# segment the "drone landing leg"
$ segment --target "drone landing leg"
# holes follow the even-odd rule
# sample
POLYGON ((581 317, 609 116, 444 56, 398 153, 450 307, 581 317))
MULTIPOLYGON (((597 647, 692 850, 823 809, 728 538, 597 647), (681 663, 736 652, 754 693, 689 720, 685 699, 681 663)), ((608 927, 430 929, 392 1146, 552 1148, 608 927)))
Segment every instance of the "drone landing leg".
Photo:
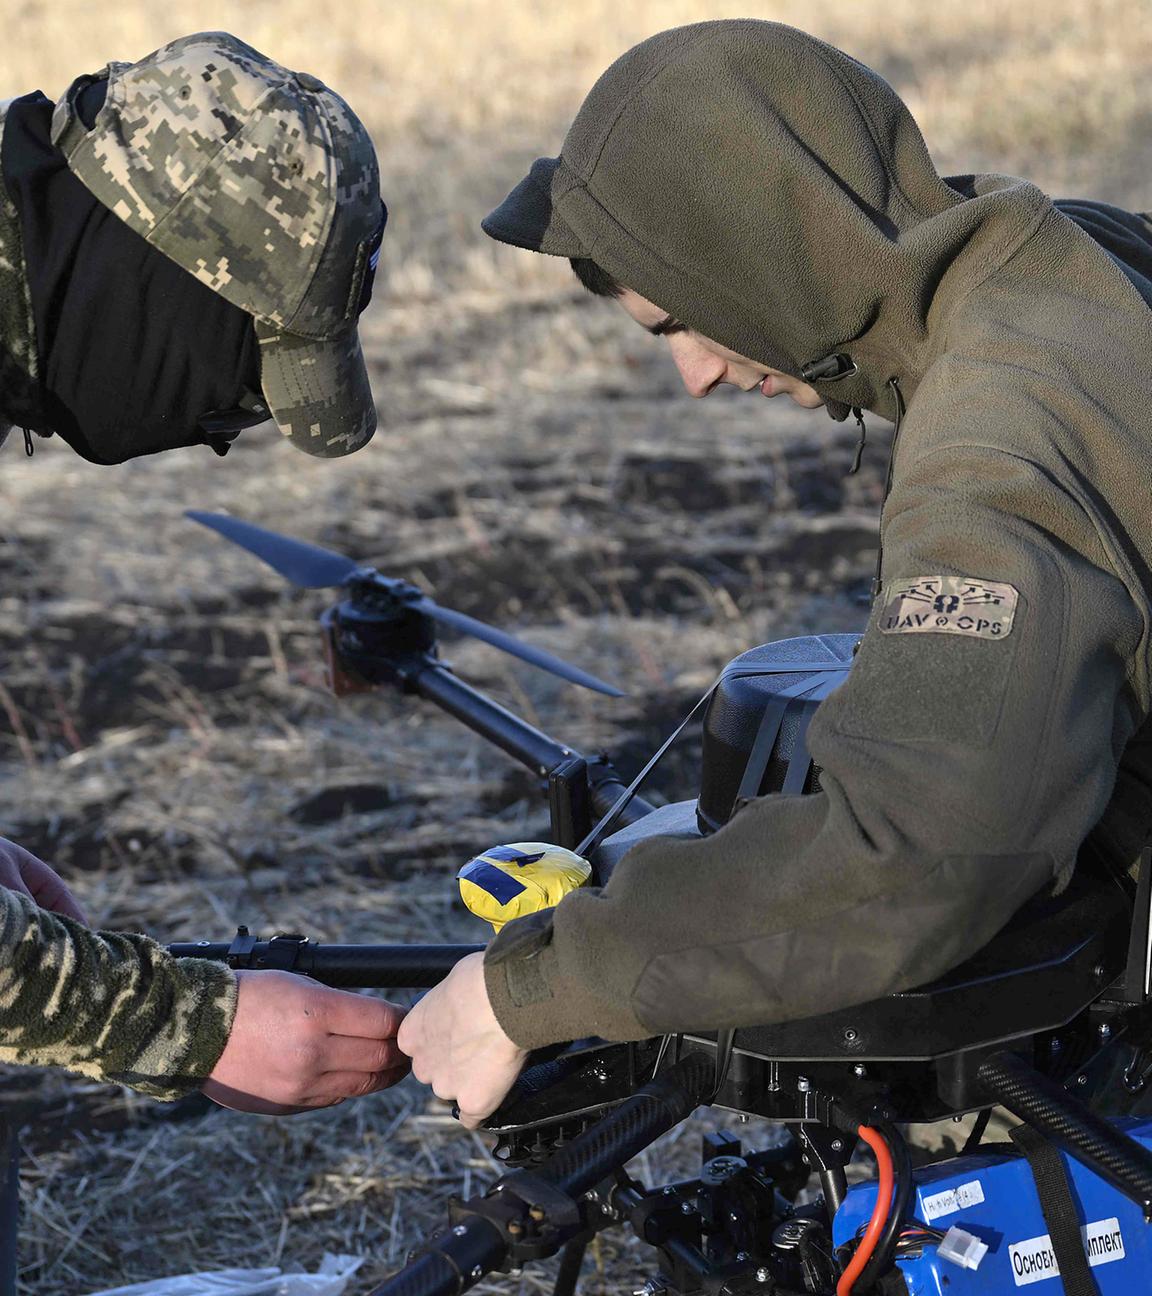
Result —
POLYGON ((560 1263, 553 1291, 553 1296, 574 1296, 587 1245, 587 1238, 577 1237, 566 1243, 562 1250, 560 1263))
POLYGON ((847 1194, 847 1186, 846 1173, 843 1168, 829 1168, 818 1172, 818 1177, 830 1219, 837 1213, 847 1194))
POLYGON ((0 1296, 16 1296, 17 1262, 17 1243, 19 1204, 18 1186, 19 1138, 17 1125, 0 1112, 0 1296))
POLYGON ((804 1162, 816 1171, 830 1219, 836 1215, 847 1193, 846 1166, 853 1149, 848 1139, 840 1132, 819 1124, 804 1124, 795 1132, 803 1151, 804 1162))

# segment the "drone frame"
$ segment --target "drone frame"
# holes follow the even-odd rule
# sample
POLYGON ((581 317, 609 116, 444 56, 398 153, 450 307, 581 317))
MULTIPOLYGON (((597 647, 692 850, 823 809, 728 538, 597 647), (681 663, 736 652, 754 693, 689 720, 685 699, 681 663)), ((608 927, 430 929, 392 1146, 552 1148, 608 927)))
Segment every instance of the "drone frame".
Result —
MULTIPOLYGON (((623 1218, 658 1250, 677 1290, 715 1292, 739 1277, 754 1259, 719 1215, 707 1249, 693 1244, 703 1212, 720 1210, 736 1161, 762 1188, 803 1176, 797 1153, 816 1173, 833 1214, 846 1193, 845 1170, 858 1124, 870 1120, 929 1119, 1000 1103, 1104 1177, 1152 1217, 1152 1154, 1117 1131, 1061 1084, 1071 1079, 1082 1096, 1094 1093, 1115 1050, 1125 1050, 1125 1082, 1134 1093, 1152 1082, 1152 850, 1144 854, 1136 893, 1077 877, 1063 896, 1037 903, 971 963, 935 983, 858 1008, 796 1023, 712 1034, 691 1032, 624 1046, 588 1040, 539 1052, 490 1124, 514 1168, 490 1193, 452 1206, 451 1219, 412 1266, 378 1288, 374 1296, 456 1296, 489 1271, 563 1250, 555 1296, 572 1296, 587 1240, 623 1218), (745 1155, 727 1133, 707 1141, 701 1178, 648 1190, 623 1173, 622 1163, 702 1103, 784 1122, 796 1132, 795 1149, 745 1155), (549 1117, 548 1106, 559 1098, 567 1109, 549 1117)), ((415 608, 382 616, 351 597, 321 617, 331 685, 338 695, 389 686, 427 699, 535 773, 547 792, 552 840, 575 849, 596 822, 636 823, 652 812, 602 755, 588 756, 540 731, 460 679, 439 656, 434 623, 415 608)), ((291 933, 262 942, 242 927, 231 942, 200 941, 169 946, 173 955, 215 958, 237 968, 280 968, 338 986, 431 987, 476 946, 325 946, 291 933)), ((16 1124, 0 1110, 0 1258, 0 1296, 15 1293, 16 1124)))

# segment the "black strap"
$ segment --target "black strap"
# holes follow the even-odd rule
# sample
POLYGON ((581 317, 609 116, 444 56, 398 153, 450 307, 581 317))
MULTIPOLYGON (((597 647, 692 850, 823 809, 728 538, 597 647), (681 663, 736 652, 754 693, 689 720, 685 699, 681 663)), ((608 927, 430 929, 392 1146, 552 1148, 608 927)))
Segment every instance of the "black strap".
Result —
POLYGON ((714 1087, 710 1096, 707 1100, 709 1104, 714 1101, 723 1085, 730 1065, 735 1033, 734 1029, 729 1028, 717 1031, 714 1076, 714 1087))
POLYGON ((1059 1270, 1065 1296, 1100 1296, 1098 1287, 1091 1272, 1083 1243, 1080 1223, 1073 1200, 1064 1161, 1056 1145, 1030 1126, 1023 1125, 1011 1130, 1010 1137, 1028 1161, 1059 1270))
POLYGON ((745 767, 733 809, 734 813, 763 792, 762 785, 788 707, 798 700, 817 693, 826 682, 825 677, 818 674, 815 678, 807 675, 797 682, 781 690, 770 699, 763 715, 745 767))
MULTIPOLYGON (((781 789, 782 793, 799 795, 804 793, 813 764, 807 741, 807 732, 815 714, 815 708, 805 707, 799 716, 784 781, 781 789)), ((809 691, 802 697, 805 702, 822 702, 843 682, 843 677, 825 673, 815 689, 809 691)))
POLYGON ((971 1155, 980 1147, 987 1129, 993 1109, 989 1107, 980 1111, 959 1154, 963 1156, 971 1155))
POLYGON ((20 1207, 19 1198, 19 1129, 13 1114, 0 1107, 0 1296, 15 1296, 17 1289, 17 1248, 20 1207))
POLYGON ((812 764, 811 757, 806 738, 808 728, 815 713, 813 709, 809 708, 802 712, 798 719, 791 752, 781 791, 785 794, 803 795, 812 764))
POLYGON ((771 699, 766 707, 746 763, 733 808, 734 813, 761 794, 763 781, 783 720, 789 697, 785 694, 778 694, 771 699))

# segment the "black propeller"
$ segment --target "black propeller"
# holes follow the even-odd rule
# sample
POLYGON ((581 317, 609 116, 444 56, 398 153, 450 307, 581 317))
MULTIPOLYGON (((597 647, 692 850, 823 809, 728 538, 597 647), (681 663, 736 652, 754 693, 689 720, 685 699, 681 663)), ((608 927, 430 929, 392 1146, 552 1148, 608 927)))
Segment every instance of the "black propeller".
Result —
POLYGON ((186 516, 216 531, 239 546, 254 554, 292 583, 302 588, 326 588, 340 586, 359 569, 357 564, 347 557, 306 542, 278 534, 230 516, 188 509, 186 516))
POLYGON ((341 586, 357 575, 417 612, 472 636, 569 681, 615 698, 623 695, 622 691, 542 650, 529 645, 500 630, 466 614, 440 606, 409 582, 385 577, 372 568, 362 566, 344 556, 309 543, 281 535, 227 515, 190 510, 185 514, 260 558, 290 582, 304 588, 324 588, 341 586))

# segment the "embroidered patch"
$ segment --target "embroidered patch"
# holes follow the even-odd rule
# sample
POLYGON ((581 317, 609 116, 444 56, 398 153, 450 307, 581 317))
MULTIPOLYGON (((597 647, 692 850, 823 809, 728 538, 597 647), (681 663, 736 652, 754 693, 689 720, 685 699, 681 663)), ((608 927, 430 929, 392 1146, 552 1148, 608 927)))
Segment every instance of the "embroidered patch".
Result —
POLYGON ((1008 583, 981 581, 965 577, 945 576, 926 576, 898 581, 888 594, 879 617, 879 629, 886 634, 909 633, 948 633, 993 640, 1006 638, 1011 632, 1019 596, 1017 589, 1008 583))

